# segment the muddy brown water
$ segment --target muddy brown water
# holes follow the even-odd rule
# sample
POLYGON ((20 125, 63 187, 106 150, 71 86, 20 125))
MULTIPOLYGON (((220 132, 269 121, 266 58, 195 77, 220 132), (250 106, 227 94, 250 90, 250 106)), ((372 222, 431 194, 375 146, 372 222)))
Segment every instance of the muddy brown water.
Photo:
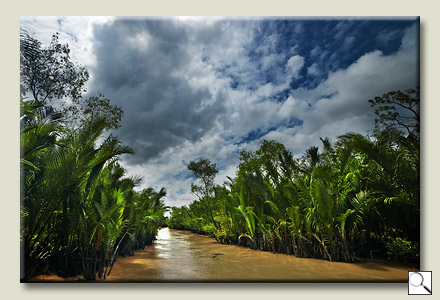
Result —
MULTIPOLYGON (((153 245, 141 251, 136 251, 134 256, 118 257, 110 275, 104 282, 175 282, 198 281, 219 282, 343 282, 407 282, 409 267, 397 266, 384 261, 378 261, 370 260, 357 263, 347 263, 333 262, 317 259, 296 258, 295 256, 260 251, 233 245, 224 245, 217 243, 215 239, 185 231, 181 231, 164 228, 159 231, 157 239, 153 245)), ((35 281, 80 281, 80 278, 63 279, 48 275, 35 277, 35 281)))

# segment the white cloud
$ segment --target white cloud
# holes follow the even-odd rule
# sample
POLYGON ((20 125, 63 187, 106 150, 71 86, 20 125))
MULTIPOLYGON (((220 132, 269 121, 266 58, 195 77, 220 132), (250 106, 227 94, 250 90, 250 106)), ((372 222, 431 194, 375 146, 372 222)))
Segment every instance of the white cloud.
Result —
POLYGON ((329 137, 334 139, 339 135, 352 131, 359 132, 365 132, 374 127, 372 112, 368 100, 394 90, 402 90, 416 87, 418 83, 418 58, 416 44, 416 27, 412 26, 406 32, 399 51, 393 55, 385 56, 378 50, 364 55, 346 69, 329 74, 327 79, 312 90, 301 90, 286 101, 284 110, 291 112, 295 116, 303 120, 303 125, 296 133, 289 129, 281 129, 276 133, 269 134, 265 138, 276 138, 298 155, 312 145, 320 145, 319 137, 329 137))
POLYGON ((322 75, 322 72, 319 67, 317 63, 313 63, 308 69, 307 67, 307 74, 310 76, 317 77, 322 75))
MULTIPOLYGON (((337 136, 350 131, 364 132, 374 126, 371 110, 367 100, 392 90, 410 88, 417 84, 416 72, 407 71, 417 69, 417 57, 414 46, 411 42, 415 37, 415 30, 408 29, 399 52, 393 55, 385 56, 378 50, 364 55, 346 69, 330 73, 327 79, 313 89, 303 91, 295 97, 295 93, 283 102, 276 103, 269 100, 271 96, 285 88, 284 84, 276 85, 270 83, 260 86, 256 91, 240 90, 233 90, 228 87, 228 81, 210 67, 202 64, 193 68, 199 70, 198 79, 194 81, 200 86, 206 85, 215 86, 216 91, 223 89, 226 95, 227 113, 223 117, 224 123, 220 124, 196 143, 187 142, 170 150, 161 157, 161 163, 166 161, 168 166, 161 170, 162 164, 152 165, 149 169, 156 175, 148 177, 150 183, 168 185, 170 203, 188 203, 196 198, 188 192, 181 195, 175 191, 184 190, 189 191, 190 179, 178 181, 171 177, 169 181, 162 179, 173 172, 185 172, 185 166, 180 162, 184 160, 188 161, 201 156, 207 157, 213 161, 228 161, 217 176, 216 183, 220 184, 226 181, 226 176, 234 177, 238 161, 238 152, 245 149, 255 151, 258 147, 258 140, 243 144, 239 146, 232 143, 239 141, 239 137, 258 128, 266 129, 288 118, 295 117, 303 121, 303 125, 291 128, 279 127, 261 138, 276 140, 284 144, 297 157, 303 154, 305 150, 312 145, 321 146, 319 137, 328 137, 335 141, 337 136), (229 134, 236 134, 236 139, 227 143, 223 138, 229 134), (180 166, 174 170, 170 170, 171 166, 180 166), (213 134, 222 131, 223 135, 213 134), (237 153, 232 158, 231 153, 237 153)), ((286 67, 296 76, 304 64, 304 58, 298 55, 290 57, 286 67)), ((313 73, 316 66, 311 66, 307 72, 313 73)), ((241 59, 240 53, 236 55, 235 59, 241 59)))
MULTIPOLYGON (((196 199, 190 192, 191 177, 184 163, 204 156, 221 167, 215 183, 222 184, 228 176, 234 177, 239 160, 238 153, 243 150, 257 150, 259 140, 243 140, 250 132, 271 130, 263 138, 280 141, 298 157, 311 145, 320 145, 319 137, 327 136, 334 140, 338 135, 351 131, 365 132, 373 126, 372 112, 367 100, 392 90, 416 87, 418 66, 416 26, 407 30, 398 53, 388 56, 378 51, 365 54, 348 67, 325 75, 318 62, 332 53, 318 46, 313 47, 308 58, 297 54, 298 45, 282 54, 275 53, 276 40, 284 37, 270 33, 262 43, 253 49, 254 34, 260 29, 258 23, 241 24, 214 18, 176 18, 157 26, 132 28, 128 24, 124 30, 112 26, 116 20, 104 18, 65 18, 59 23, 57 18, 22 18, 21 23, 38 32, 38 38, 61 31, 63 40, 71 46, 73 58, 92 70, 92 79, 89 84, 123 107, 126 114, 120 137, 139 149, 135 163, 123 158, 122 163, 130 175, 138 174, 145 177, 141 188, 151 186, 156 189, 167 187, 166 204, 180 206, 196 199), (317 59, 306 69, 309 76, 327 75, 325 80, 312 89, 300 88, 295 90, 285 99, 272 100, 276 95, 289 89, 292 80, 298 79, 309 57, 317 59), (275 80, 268 80, 261 75, 278 66, 282 74, 275 80), (286 121, 296 117, 303 122, 301 126, 288 127, 286 121), (257 63, 248 55, 251 49, 260 55, 257 63)), ((342 21, 337 29, 341 39, 349 26, 342 21)), ((349 38, 347 44, 354 43, 349 38)))
POLYGON ((286 69, 287 69, 289 75, 293 78, 299 77, 298 76, 298 75, 304 64, 304 58, 298 55, 294 55, 296 56, 293 56, 288 60, 286 69))

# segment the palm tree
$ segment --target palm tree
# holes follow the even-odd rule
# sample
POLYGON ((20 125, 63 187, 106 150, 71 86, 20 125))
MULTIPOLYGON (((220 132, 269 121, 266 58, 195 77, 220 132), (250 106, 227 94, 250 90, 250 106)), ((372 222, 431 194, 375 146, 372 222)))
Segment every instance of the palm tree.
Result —
MULTIPOLYGON (((24 246, 27 260, 25 264, 27 267, 34 268, 39 265, 39 260, 43 266, 47 259, 55 260, 61 275, 66 276, 70 274, 70 259, 77 248, 75 246, 77 233, 85 225, 81 222, 84 211, 87 206, 91 187, 108 161, 124 153, 132 153, 131 149, 122 145, 113 137, 108 138, 98 147, 94 146, 104 130, 105 120, 97 118, 88 123, 80 130, 60 140, 61 147, 55 151, 46 151, 40 160, 38 165, 39 171, 33 176, 28 176, 27 180, 29 183, 24 190, 24 204, 28 212, 25 222, 24 246)), ((32 275, 33 271, 29 270, 28 274, 32 275)))
MULTIPOLYGON (((339 261, 353 261, 362 255, 368 255, 368 251, 381 248, 371 240, 375 239, 386 246, 389 252, 398 247, 392 238, 383 236, 391 233, 399 239, 406 238, 418 242, 418 222, 411 222, 412 217, 419 217, 419 156, 416 150, 418 141, 415 135, 402 136, 399 132, 387 128, 387 131, 377 132, 371 138, 356 134, 349 133, 340 137, 334 144, 327 138, 321 139, 324 152, 320 153, 318 147, 310 147, 299 162, 293 159, 292 154, 281 145, 274 142, 263 141, 260 149, 254 152, 241 152, 237 176, 223 187, 230 192, 227 197, 220 193, 215 193, 215 203, 220 203, 213 212, 213 216, 222 216, 223 220, 230 220, 230 226, 223 226, 221 231, 229 231, 229 236, 235 236, 238 243, 244 246, 277 252, 292 253, 301 257, 316 257, 339 261)), ((173 210, 171 220, 178 213, 184 216, 186 228, 199 230, 202 224, 209 227, 212 223, 201 198, 184 210, 173 210)))

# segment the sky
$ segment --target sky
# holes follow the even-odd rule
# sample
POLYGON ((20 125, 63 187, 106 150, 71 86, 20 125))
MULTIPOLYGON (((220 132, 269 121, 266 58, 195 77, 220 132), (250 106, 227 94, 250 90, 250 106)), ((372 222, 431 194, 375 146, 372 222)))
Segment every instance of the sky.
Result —
POLYGON ((20 26, 45 45, 49 44, 52 34, 60 32, 60 43, 69 43, 72 61, 87 68, 90 74, 85 97, 103 94, 124 111, 121 127, 113 133, 124 143, 134 149, 135 155, 123 155, 120 162, 129 176, 140 175, 144 179, 138 189, 152 187, 158 190, 162 187, 167 189, 166 205, 173 206, 187 205, 198 198, 190 193, 190 185, 195 179, 186 167, 189 162, 203 157, 215 162, 219 171, 216 177, 216 184, 226 182, 226 176, 234 177, 239 161, 239 152, 257 150, 262 139, 274 140, 283 144, 298 158, 311 146, 321 146, 320 136, 336 141, 337 137, 348 132, 368 133, 374 126, 374 112, 367 100, 394 90, 405 90, 419 86, 419 18, 266 18, 176 17, 170 18, 82 17, 20 17, 20 26))

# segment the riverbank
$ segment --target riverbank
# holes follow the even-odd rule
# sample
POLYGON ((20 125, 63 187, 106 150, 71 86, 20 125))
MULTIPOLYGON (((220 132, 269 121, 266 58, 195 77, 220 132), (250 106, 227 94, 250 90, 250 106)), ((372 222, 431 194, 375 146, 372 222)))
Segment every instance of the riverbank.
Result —
MULTIPOLYGON (((407 282, 408 271, 413 269, 409 266, 400 266, 388 261, 372 260, 365 260, 355 263, 332 262, 316 259, 297 258, 291 255, 277 254, 247 248, 234 245, 225 245, 217 243, 215 239, 185 231, 180 231, 164 228, 159 231, 157 239, 153 245, 142 250, 136 251, 134 256, 118 257, 110 276, 104 280, 97 280, 91 282, 407 282)), ((85 282, 81 277, 67 278, 60 278, 55 275, 39 275, 29 282, 85 282)))

